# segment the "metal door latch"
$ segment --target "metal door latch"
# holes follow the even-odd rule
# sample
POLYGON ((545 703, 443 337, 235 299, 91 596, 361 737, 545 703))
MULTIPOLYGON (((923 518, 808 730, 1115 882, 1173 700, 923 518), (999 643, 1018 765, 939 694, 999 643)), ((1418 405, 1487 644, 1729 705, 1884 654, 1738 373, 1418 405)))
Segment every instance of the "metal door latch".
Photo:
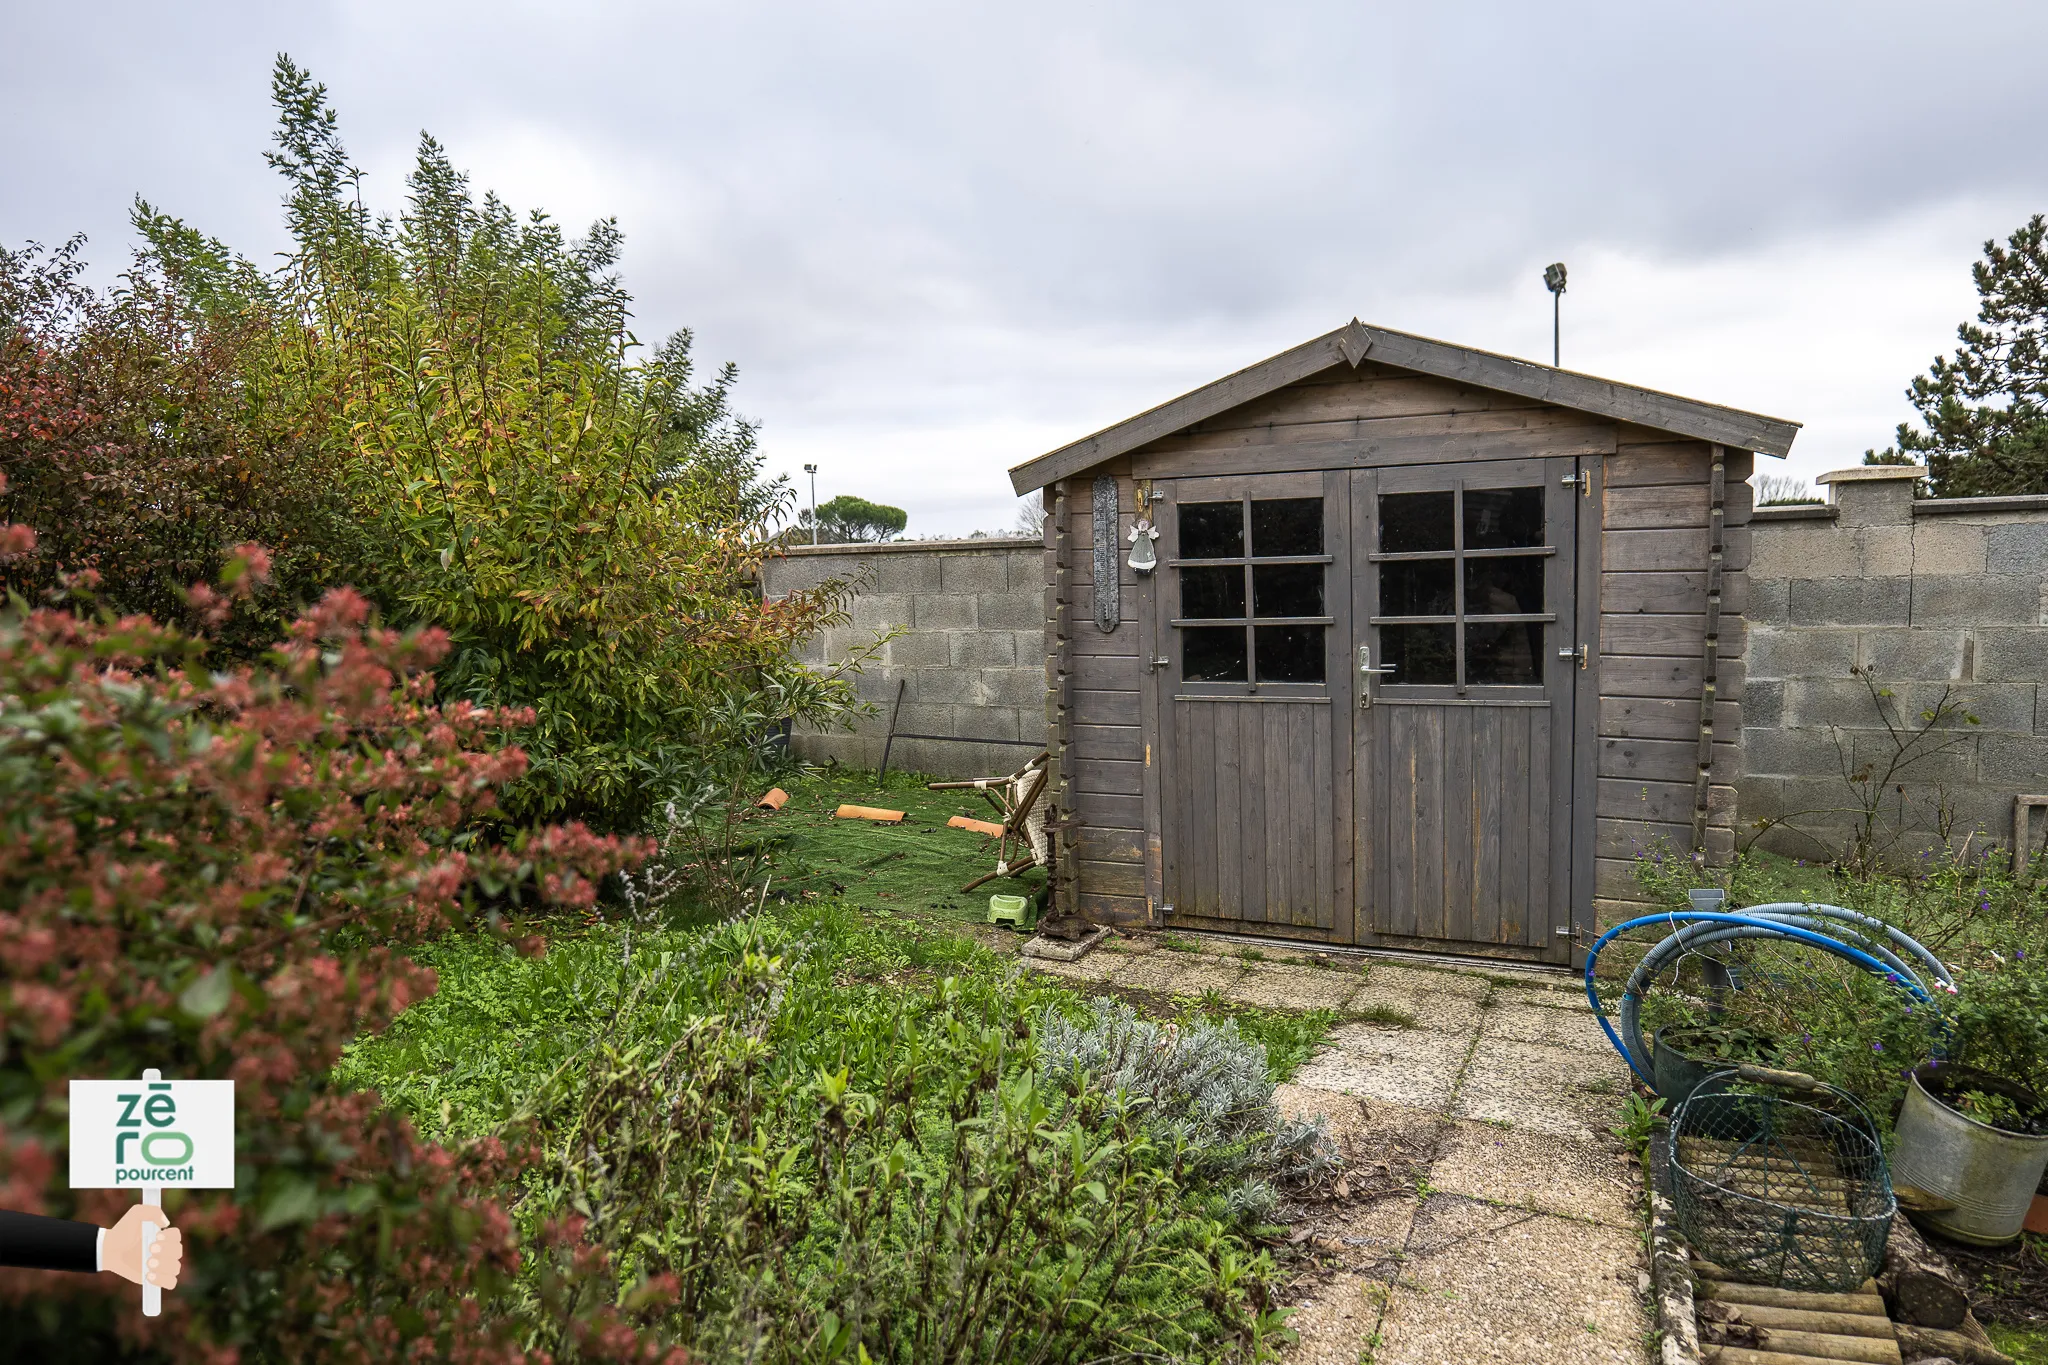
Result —
POLYGON ((1589 474, 1578 473, 1562 475, 1560 481, 1563 486, 1576 487, 1582 496, 1590 496, 1591 480, 1589 474))
POLYGON ((1575 647, 1560 648, 1557 652, 1558 659, 1567 660, 1576 660, 1578 667, 1582 670, 1587 669, 1589 662, 1589 655, 1588 646, 1582 643, 1575 647))
POLYGON ((1392 665, 1373 667, 1370 660, 1370 646, 1362 645, 1358 648, 1360 681, 1359 694, 1359 704, 1361 709, 1369 709, 1372 705, 1372 694, 1373 680, 1375 676, 1395 673, 1396 667, 1392 665))
POLYGON ((1158 669, 1170 667, 1171 663, 1171 659, 1165 656, 1161 656, 1152 660, 1150 665, 1154 670, 1158 669))

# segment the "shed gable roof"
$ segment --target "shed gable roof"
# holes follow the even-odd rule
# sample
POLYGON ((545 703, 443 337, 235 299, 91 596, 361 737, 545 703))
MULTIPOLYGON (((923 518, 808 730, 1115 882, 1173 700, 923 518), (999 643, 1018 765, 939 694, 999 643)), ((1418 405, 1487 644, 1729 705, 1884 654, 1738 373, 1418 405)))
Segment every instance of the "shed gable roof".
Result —
POLYGON ((1009 470, 1015 493, 1024 494, 1344 362, 1355 368, 1369 355, 1375 362, 1716 443, 1774 455, 1786 454, 1800 424, 1361 323, 1355 317, 1349 324, 1009 470))

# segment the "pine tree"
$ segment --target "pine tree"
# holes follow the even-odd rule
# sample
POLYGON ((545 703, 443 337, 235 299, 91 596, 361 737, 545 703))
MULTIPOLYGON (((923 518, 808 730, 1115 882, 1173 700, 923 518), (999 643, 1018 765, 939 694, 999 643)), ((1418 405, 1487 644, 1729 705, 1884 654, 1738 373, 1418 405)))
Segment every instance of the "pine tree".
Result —
POLYGON ((1866 463, 1902 463, 1925 459, 1936 494, 1950 497, 2048 493, 2048 220, 2037 213, 2002 245, 1987 240, 1984 258, 1971 267, 1981 302, 1976 320, 1958 328, 1960 345, 1949 359, 1935 358, 1928 373, 1914 378, 1906 394, 1922 418, 1925 431, 1901 423, 1893 450, 1866 452, 1866 463))

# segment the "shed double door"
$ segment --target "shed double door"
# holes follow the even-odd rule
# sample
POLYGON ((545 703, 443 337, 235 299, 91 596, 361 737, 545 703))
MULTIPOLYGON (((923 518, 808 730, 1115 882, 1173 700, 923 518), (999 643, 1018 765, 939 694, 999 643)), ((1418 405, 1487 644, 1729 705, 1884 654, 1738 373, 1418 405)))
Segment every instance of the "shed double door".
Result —
POLYGON ((1351 942, 1567 961, 1572 838, 1573 703, 1577 670, 1574 462, 1566 458, 1157 481, 1154 513, 1162 535, 1154 636, 1161 858, 1158 893, 1169 923, 1351 942))

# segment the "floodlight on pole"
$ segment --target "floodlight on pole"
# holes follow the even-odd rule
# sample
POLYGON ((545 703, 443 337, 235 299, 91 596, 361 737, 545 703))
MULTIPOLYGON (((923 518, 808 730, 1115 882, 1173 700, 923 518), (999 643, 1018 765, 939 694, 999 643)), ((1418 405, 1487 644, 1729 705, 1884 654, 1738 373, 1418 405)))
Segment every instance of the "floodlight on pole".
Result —
POLYGON ((1543 277, 1545 285, 1553 295, 1553 367, 1560 365, 1560 328, 1559 317, 1561 297, 1566 287, 1567 270, 1564 263, 1558 262, 1550 265, 1545 269, 1543 277))
POLYGON ((810 506, 814 546, 819 544, 816 491, 816 475, 818 467, 816 464, 808 463, 803 465, 803 469, 810 477, 810 506))

